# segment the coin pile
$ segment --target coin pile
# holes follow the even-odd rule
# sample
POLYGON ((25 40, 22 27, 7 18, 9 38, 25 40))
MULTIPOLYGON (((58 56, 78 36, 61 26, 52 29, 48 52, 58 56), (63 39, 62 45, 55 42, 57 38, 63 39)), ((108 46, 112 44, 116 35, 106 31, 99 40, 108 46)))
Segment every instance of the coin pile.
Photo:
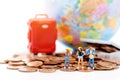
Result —
MULTIPOLYGON (((26 54, 22 53, 24 54, 14 54, 12 57, 12 58, 6 60, 0 61, 1 64, 5 64, 5 63, 7 64, 7 68, 13 70, 17 70, 21 72, 35 72, 39 71, 37 72, 50 73, 57 71, 55 70, 68 71, 66 72, 79 71, 86 72, 98 70, 111 70, 116 69, 118 68, 118 64, 114 62, 109 62, 111 61, 104 60, 97 56, 95 56, 95 68, 94 70, 90 69, 90 70, 87 69, 88 61, 88 56, 85 55, 84 58, 84 69, 80 68, 81 69, 77 69, 78 61, 76 54, 77 53, 73 53, 70 57, 70 69, 66 68, 65 70, 64 67, 64 63, 65 53, 56 53, 53 55, 43 53, 36 55, 30 54, 32 53, 26 54)), ((97 54, 102 51, 106 52, 110 52, 108 53, 119 51, 119 50, 114 47, 104 45, 90 44, 88 45, 90 46, 94 46, 96 48, 96 52, 97 54)), ((86 47, 85 47, 83 48, 88 48, 86 47)))

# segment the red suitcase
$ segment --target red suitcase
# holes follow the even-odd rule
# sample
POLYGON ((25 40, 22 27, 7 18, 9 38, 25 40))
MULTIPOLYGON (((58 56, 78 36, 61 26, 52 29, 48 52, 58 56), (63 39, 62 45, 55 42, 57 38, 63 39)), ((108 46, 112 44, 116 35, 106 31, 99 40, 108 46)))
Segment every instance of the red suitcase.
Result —
POLYGON ((30 51, 31 52, 35 54, 40 53, 47 53, 52 54, 55 50, 56 47, 55 42, 57 38, 57 33, 56 24, 56 20, 51 18, 47 18, 49 17, 45 14, 37 14, 35 18, 29 20, 28 22, 29 28, 28 37, 29 43, 28 47, 30 51))

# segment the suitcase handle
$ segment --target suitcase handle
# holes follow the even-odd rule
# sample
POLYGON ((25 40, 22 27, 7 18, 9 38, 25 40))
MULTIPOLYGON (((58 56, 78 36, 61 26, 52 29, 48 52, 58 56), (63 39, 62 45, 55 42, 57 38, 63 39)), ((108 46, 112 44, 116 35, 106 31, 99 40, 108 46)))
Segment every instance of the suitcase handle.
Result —
POLYGON ((48 15, 46 14, 36 14, 35 18, 48 18, 48 15))

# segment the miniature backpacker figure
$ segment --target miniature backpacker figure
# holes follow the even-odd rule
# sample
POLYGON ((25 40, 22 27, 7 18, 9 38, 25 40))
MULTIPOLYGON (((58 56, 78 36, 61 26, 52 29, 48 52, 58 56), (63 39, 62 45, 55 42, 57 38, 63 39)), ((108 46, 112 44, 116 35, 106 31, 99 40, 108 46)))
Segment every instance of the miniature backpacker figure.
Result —
POLYGON ((49 53, 49 54, 54 52, 56 47, 55 44, 55 42, 57 38, 57 33, 56 24, 56 20, 51 18, 47 18, 49 17, 45 14, 38 14, 34 17, 36 18, 30 19, 28 23, 29 27, 28 37, 29 43, 28 47, 30 51, 31 52, 35 54, 40 53, 49 53))

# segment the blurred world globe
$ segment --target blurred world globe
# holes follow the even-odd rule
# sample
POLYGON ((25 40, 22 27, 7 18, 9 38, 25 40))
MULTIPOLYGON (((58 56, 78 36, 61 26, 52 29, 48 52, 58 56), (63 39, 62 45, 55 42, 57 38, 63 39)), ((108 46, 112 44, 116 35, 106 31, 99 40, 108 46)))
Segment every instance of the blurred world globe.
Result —
POLYGON ((111 39, 115 34, 120 26, 120 8, 118 6, 120 5, 120 1, 118 0, 63 0, 65 1, 59 0, 53 0, 54 4, 55 5, 51 5, 55 8, 54 9, 53 11, 51 11, 54 15, 58 23, 57 27, 58 31, 58 36, 60 41, 61 40, 69 44, 75 45, 79 44, 80 40, 80 38, 96 40, 104 40, 106 41, 111 39), (55 11, 56 14, 54 14, 54 11, 55 11))

